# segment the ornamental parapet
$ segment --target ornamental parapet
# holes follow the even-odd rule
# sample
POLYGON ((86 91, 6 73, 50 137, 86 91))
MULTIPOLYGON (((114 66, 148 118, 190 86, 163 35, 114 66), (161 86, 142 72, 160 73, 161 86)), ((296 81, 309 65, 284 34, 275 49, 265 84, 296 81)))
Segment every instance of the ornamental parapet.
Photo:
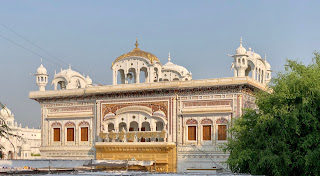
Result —
POLYGON ((113 131, 106 133, 100 132, 99 136, 103 141, 104 142, 162 142, 166 141, 166 131, 164 130, 160 131, 131 131, 127 132, 123 131, 119 132, 113 132, 113 131))
POLYGON ((202 80, 177 81, 159 82, 150 83, 128 84, 114 85, 96 86, 84 88, 75 89, 67 90, 60 90, 38 91, 34 91, 29 93, 29 98, 34 99, 40 99, 51 98, 49 99, 60 97, 77 97, 99 95, 110 94, 114 93, 127 92, 154 90, 165 89, 169 90, 170 88, 175 90, 180 89, 193 88, 206 87, 238 85, 250 85, 253 87, 266 91, 270 91, 267 86, 249 77, 232 77, 230 78, 204 79, 202 80))
POLYGON ((211 153, 224 153, 222 148, 224 147, 221 145, 198 145, 200 146, 194 145, 186 145, 184 146, 178 146, 177 149, 178 153, 182 154, 193 153, 193 154, 198 153, 210 154, 211 153))

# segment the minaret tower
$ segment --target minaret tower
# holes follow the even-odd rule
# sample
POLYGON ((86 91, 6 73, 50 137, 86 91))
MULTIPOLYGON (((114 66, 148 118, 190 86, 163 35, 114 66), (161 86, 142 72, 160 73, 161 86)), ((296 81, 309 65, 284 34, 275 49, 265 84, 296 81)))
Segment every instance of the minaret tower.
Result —
MULTIPOLYGON (((39 68, 37 69, 37 73, 35 74, 36 78, 36 83, 37 83, 39 87, 39 91, 45 91, 45 88, 48 82, 48 76, 46 68, 44 68, 42 64, 41 64, 39 68)), ((42 58, 41 61, 42 63, 42 58)))
POLYGON ((247 61, 247 57, 248 57, 246 49, 242 46, 242 36, 240 39, 240 46, 237 48, 236 53, 236 54, 232 56, 234 59, 233 65, 232 65, 234 68, 234 77, 243 77, 245 76, 245 72, 248 66, 247 61))

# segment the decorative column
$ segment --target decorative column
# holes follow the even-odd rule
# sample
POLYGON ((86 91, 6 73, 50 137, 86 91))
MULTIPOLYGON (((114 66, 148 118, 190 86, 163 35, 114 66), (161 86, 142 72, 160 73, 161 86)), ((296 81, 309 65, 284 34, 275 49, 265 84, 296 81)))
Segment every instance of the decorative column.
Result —
POLYGON ((252 69, 252 78, 256 80, 255 74, 256 75, 255 69, 252 69))
POLYGON ((152 65, 149 69, 148 80, 148 82, 151 82, 149 83, 153 82, 154 76, 154 68, 152 65))
POLYGON ((118 74, 116 69, 113 69, 113 85, 117 85, 117 74, 118 74))
POLYGON ((136 83, 140 83, 140 71, 137 70, 136 73, 136 83))
POLYGON ((197 129, 197 145, 200 145, 201 143, 201 126, 198 122, 197 129))
POLYGON ((128 70, 125 70, 124 73, 125 84, 128 84, 128 80, 127 73, 128 75, 128 70))

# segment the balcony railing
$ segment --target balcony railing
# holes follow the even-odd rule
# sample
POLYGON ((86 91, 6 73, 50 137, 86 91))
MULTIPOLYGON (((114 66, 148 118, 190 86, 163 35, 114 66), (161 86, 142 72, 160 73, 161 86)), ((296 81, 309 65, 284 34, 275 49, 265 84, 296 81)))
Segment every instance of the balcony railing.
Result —
POLYGON ((149 131, 128 131, 130 132, 122 131, 117 133, 112 131, 108 133, 100 133, 99 136, 103 141, 104 142, 164 142, 166 137, 166 131, 164 130, 160 131, 155 131, 157 132, 149 131))

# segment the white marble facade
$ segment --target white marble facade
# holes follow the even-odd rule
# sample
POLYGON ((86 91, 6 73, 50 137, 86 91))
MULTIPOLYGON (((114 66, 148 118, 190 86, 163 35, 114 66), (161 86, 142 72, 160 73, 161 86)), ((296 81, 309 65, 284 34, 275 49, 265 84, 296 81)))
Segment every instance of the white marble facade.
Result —
POLYGON ((41 142, 41 136, 40 129, 33 129, 26 127, 22 127, 22 124, 18 125, 14 118, 14 115, 6 105, 5 107, 0 110, 0 118, 4 119, 4 120, 8 126, 11 130, 9 132, 15 135, 21 136, 21 139, 16 137, 9 137, 10 142, 6 139, 0 137, 0 142, 2 146, 3 144, 4 149, 0 150, 0 158, 3 159, 35 159, 40 158, 40 152, 39 150, 41 142))
MULTIPOLYGON (((157 142, 177 143, 177 172, 189 172, 210 169, 218 169, 226 166, 223 162, 228 158, 228 153, 223 153, 220 147, 230 136, 227 131, 233 118, 239 117, 242 113, 242 108, 255 108, 253 92, 257 90, 266 90, 266 85, 271 77, 270 65, 257 54, 250 50, 246 52, 241 43, 234 56, 233 67, 235 71, 235 76, 231 78, 192 80, 192 73, 185 68, 172 63, 170 53, 167 63, 163 65, 157 57, 150 53, 140 50, 136 41, 136 47, 130 52, 120 56, 112 63, 113 77, 113 85, 93 85, 91 80, 74 71, 70 68, 55 74, 52 84, 54 84, 54 90, 47 90, 39 84, 39 91, 30 92, 29 97, 41 103, 42 136, 41 153, 42 158, 79 159, 95 159, 95 142, 115 143, 128 142, 138 143, 142 142, 146 145, 153 145, 157 142), (240 58, 240 65, 237 63, 240 58)), ((37 72, 41 76, 46 76, 47 72, 37 72)))

